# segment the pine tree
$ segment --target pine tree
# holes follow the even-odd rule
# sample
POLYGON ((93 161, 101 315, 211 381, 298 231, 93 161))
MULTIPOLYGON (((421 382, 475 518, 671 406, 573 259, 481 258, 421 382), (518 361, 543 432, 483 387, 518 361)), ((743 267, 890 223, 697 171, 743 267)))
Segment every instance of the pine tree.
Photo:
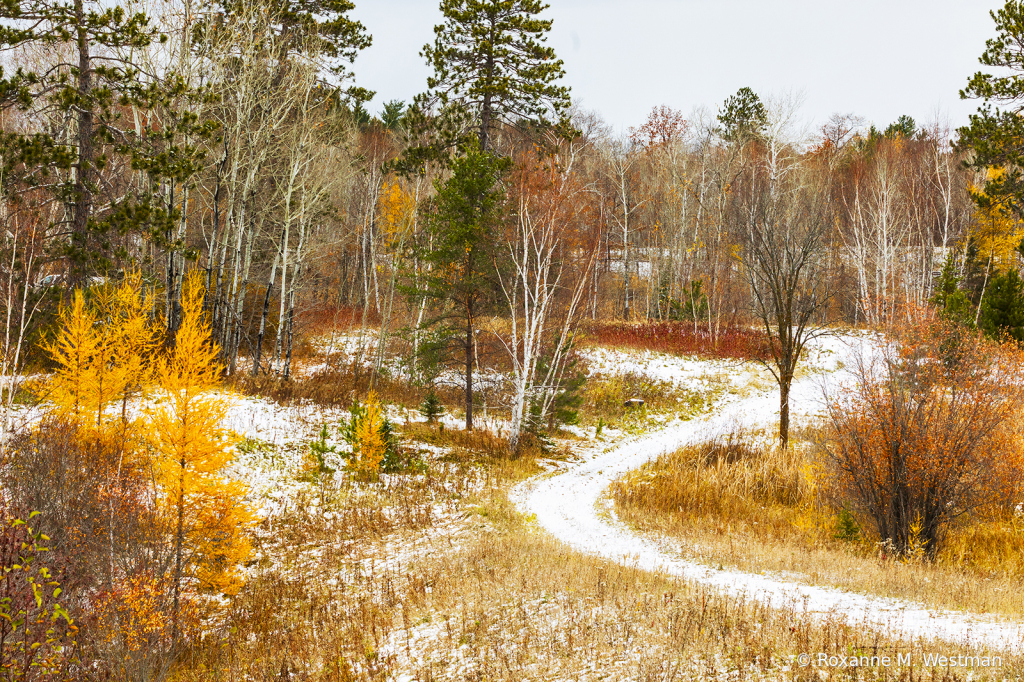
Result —
POLYGON ((556 83, 564 75, 563 62, 557 59, 553 49, 544 43, 553 21, 536 18, 549 6, 538 0, 442 0, 440 6, 445 22, 435 27, 436 38, 433 45, 426 45, 421 53, 435 72, 427 81, 430 92, 443 107, 456 103, 477 117, 479 148, 487 152, 492 146, 491 131, 498 122, 516 124, 525 119, 543 123, 562 122, 570 104, 569 89, 556 83))
POLYGON ((444 184, 438 183, 435 209, 429 217, 428 226, 430 248, 422 250, 421 258, 432 267, 422 292, 441 305, 440 313, 430 324, 450 323, 445 346, 462 356, 465 377, 466 430, 473 429, 473 368, 476 346, 475 326, 478 317, 483 314, 492 300, 494 278, 491 273, 495 263, 492 252, 496 231, 503 218, 505 194, 500 182, 510 167, 510 160, 478 149, 474 141, 469 146, 465 157, 454 162, 452 175, 444 184))
POLYGON ((738 90, 736 94, 726 99, 717 118, 722 125, 721 134, 724 139, 734 141, 761 134, 767 124, 767 112, 759 96, 747 86, 738 90))
POLYGON ((937 308, 942 319, 955 324, 969 327, 973 327, 974 319, 974 309, 965 292, 960 289, 960 279, 957 275, 955 263, 951 254, 945 261, 935 293, 930 302, 937 308))
POLYGON ((1024 341, 1024 282, 1015 268, 1006 272, 997 274, 990 283, 982 303, 978 326, 991 337, 998 338, 1004 334, 1018 341, 1024 341))
MULTIPOLYGON (((351 19, 348 13, 356 7, 352 0, 277 0, 266 4, 279 18, 278 29, 283 40, 275 41, 279 48, 278 57, 283 60, 296 53, 315 53, 325 59, 327 68, 337 83, 351 80, 352 75, 347 65, 352 63, 359 52, 372 44, 372 39, 361 22, 351 19)), ((372 99, 374 92, 356 86, 350 86, 344 91, 355 109, 361 109, 361 103, 372 99)), ((254 4, 259 4, 262 0, 221 0, 219 4, 226 14, 244 14, 243 6, 254 4)), ((280 70, 278 78, 286 78, 286 71, 280 70)))
POLYGON ((429 424, 434 424, 444 413, 444 407, 432 386, 419 407, 420 413, 426 418, 429 424))
POLYGON ((991 167, 1006 169, 1005 173, 989 176, 983 193, 993 200, 1003 199, 1018 216, 1024 216, 1024 148, 1020 143, 1024 136, 1024 80, 1020 77, 1024 70, 1024 3, 1020 0, 1008 0, 1002 9, 989 12, 998 30, 996 37, 988 40, 979 61, 985 66, 997 69, 997 74, 978 72, 972 76, 965 89, 960 91, 960 99, 982 99, 978 112, 970 116, 970 124, 960 128, 957 146, 960 150, 972 150, 966 161, 975 169, 986 170, 991 167))
POLYGON ((197 170, 196 148, 169 143, 172 134, 186 129, 198 135, 206 129, 187 116, 177 120, 177 130, 155 132, 137 122, 183 91, 173 77, 160 81, 147 77, 132 60, 132 55, 163 39, 144 14, 94 0, 11 0, 0 7, 0 18, 7 20, 0 28, 0 49, 36 49, 53 56, 52 62, 35 71, 23 69, 0 77, 0 106, 15 106, 51 120, 54 124, 23 133, 5 133, 0 140, 0 152, 18 171, 4 182, 44 188, 64 204, 68 238, 61 243, 61 255, 69 258, 72 284, 81 285, 89 273, 109 270, 113 257, 122 256, 111 242, 112 234, 142 233, 151 236, 167 234, 177 212, 164 205, 159 195, 161 181, 180 182, 197 170), (104 181, 103 174, 116 157, 146 175, 128 191, 105 192, 113 184, 104 181), (73 58, 68 62, 62 60, 65 54, 73 58))

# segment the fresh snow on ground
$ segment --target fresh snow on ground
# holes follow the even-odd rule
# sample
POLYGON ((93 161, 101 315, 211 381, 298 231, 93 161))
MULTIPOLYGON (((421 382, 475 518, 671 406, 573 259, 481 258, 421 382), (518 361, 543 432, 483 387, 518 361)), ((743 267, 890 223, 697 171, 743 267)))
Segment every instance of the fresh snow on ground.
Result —
MULTIPOLYGON (((833 614, 871 625, 896 636, 935 638, 959 643, 1021 649, 1024 642, 1024 625, 970 613, 927 609, 906 601, 854 594, 836 589, 802 584, 778 575, 760 575, 731 570, 717 570, 681 557, 613 520, 603 493, 615 479, 664 453, 735 428, 758 428, 778 422, 778 391, 762 391, 745 398, 733 393, 725 396, 710 415, 702 419, 674 423, 661 430, 615 447, 559 472, 535 477, 514 489, 512 497, 520 511, 534 515, 538 524, 574 549, 652 571, 660 571, 717 587, 731 595, 745 595, 776 604, 795 604, 816 615, 833 614)), ((872 353, 874 342, 866 336, 826 337, 817 341, 810 355, 814 372, 794 383, 790 405, 795 419, 821 412, 823 386, 834 392, 852 379, 845 369, 855 364, 858 353, 872 353)))

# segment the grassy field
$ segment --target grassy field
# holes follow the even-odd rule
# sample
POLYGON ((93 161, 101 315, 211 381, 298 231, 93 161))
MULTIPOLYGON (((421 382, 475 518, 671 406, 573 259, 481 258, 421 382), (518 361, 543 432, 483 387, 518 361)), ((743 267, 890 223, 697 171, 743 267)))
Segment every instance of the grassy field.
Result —
MULTIPOLYGON (((509 485, 539 470, 543 462, 524 459, 483 464, 434 464, 426 475, 392 477, 376 484, 353 484, 342 480, 327 482, 325 502, 298 498, 284 514, 261 527, 249 582, 232 606, 222 630, 194 646, 182 660, 175 677, 180 680, 235 679, 386 680, 615 680, 808 679, 791 657, 807 652, 832 656, 913 654, 914 665, 874 670, 895 679, 961 679, 948 671, 923 671, 920 657, 940 647, 930 642, 897 643, 855 624, 809 617, 798 604, 767 605, 751 600, 722 596, 705 587, 580 555, 553 541, 510 507, 506 494, 509 485)), ((1012 676, 1024 671, 1022 659, 1003 657, 1003 666, 972 678, 1012 676)))
POLYGON ((952 529, 934 561, 925 561, 923 556, 895 557, 859 527, 851 516, 835 506, 825 488, 816 431, 801 432, 794 448, 786 453, 768 445, 764 434, 737 434, 665 455, 619 480, 610 491, 621 517, 637 529, 674 538, 687 554, 709 564, 733 567, 750 572, 774 571, 799 574, 808 584, 829 585, 859 592, 910 599, 934 607, 957 609, 1019 617, 1024 615, 1024 595, 1019 588, 1024 572, 1024 522, 1014 514, 962 524, 952 529))
MULTIPOLYGON (((300 484, 257 529, 246 585, 203 638, 194 640, 175 666, 176 680, 374 680, 400 682, 444 680, 749 680, 872 679, 924 680, 1011 679, 1024 675, 1024 657, 927 641, 892 641, 864 624, 807 613, 801 603, 766 604, 750 598, 724 596, 706 586, 587 556, 566 548, 513 508, 507 495, 514 484, 570 461, 579 450, 653 428, 668 415, 700 415, 728 387, 728 372, 717 371, 700 389, 671 385, 645 372, 595 375, 583 390, 582 427, 561 433, 549 444, 536 442, 514 456, 503 447, 502 434, 485 428, 468 433, 451 424, 459 416, 458 395, 442 393, 450 416, 445 428, 414 421, 398 426, 406 448, 421 451, 422 468, 358 483, 342 470, 310 480, 309 471, 271 452, 267 457, 300 484), (1001 656, 1000 666, 961 668, 925 662, 931 654, 1001 656), (624 398, 640 396, 648 402, 641 411, 623 408, 624 398), (840 666, 854 655, 869 665, 867 669, 840 666), (801 653, 814 656, 811 666, 801 665, 801 653)), ((838 518, 819 502, 809 450, 815 434, 802 433, 803 445, 785 457, 749 438, 669 455, 621 480, 612 491, 622 517, 644 531, 669 535, 709 564, 751 569, 807 572, 809 581, 988 612, 1024 614, 1014 572, 985 576, 980 566, 908 563, 880 559, 873 544, 859 535, 837 540, 838 518)), ((269 395, 282 405, 343 405, 366 379, 351 366, 302 375, 290 384, 245 384, 248 393, 269 395)), ((386 379, 376 385, 395 410, 415 409, 423 390, 386 379)))

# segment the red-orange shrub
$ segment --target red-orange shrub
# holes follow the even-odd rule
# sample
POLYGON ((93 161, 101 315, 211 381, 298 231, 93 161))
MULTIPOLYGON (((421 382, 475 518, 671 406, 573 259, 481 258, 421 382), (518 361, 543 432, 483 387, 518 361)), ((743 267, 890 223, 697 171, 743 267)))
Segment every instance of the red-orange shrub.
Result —
POLYGON ((636 324, 626 323, 592 323, 586 327, 587 339, 597 344, 641 349, 714 358, 748 360, 764 360, 770 358, 770 341, 763 331, 735 326, 723 328, 716 333, 704 324, 695 327, 692 323, 665 321, 636 324))
POLYGON ((935 553, 949 524, 982 511, 1011 510, 1021 497, 1023 460, 1011 427, 1024 399, 1024 357, 1017 346, 996 344, 968 331, 931 319, 904 330, 874 355, 860 357, 854 370, 855 382, 840 398, 832 396, 828 403, 831 433, 827 448, 839 496, 865 526, 873 528, 881 540, 891 541, 897 551, 935 553))

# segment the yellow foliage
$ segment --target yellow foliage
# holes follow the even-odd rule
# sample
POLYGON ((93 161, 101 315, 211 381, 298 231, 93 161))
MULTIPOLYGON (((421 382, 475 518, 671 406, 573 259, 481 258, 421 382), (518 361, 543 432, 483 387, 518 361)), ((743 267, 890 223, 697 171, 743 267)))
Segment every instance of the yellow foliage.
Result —
POLYGON ((148 381, 152 370, 151 361, 160 329, 148 313, 150 303, 140 272, 131 272, 117 287, 106 286, 96 289, 93 298, 87 302, 81 290, 75 290, 71 305, 60 310, 60 332, 52 341, 44 342, 43 348, 56 363, 57 368, 44 396, 52 402, 55 415, 70 420, 96 436, 104 428, 104 409, 114 401, 120 399, 122 427, 127 425, 126 401, 148 381))
POLYGON ((235 571, 252 549, 244 533, 253 520, 252 512, 242 502, 247 490, 242 483, 225 480, 221 473, 232 460, 232 447, 237 440, 237 435, 222 426, 227 415, 228 403, 218 391, 222 368, 217 358, 218 350, 210 337, 210 330, 202 309, 205 292, 200 274, 194 270, 186 277, 181 298, 182 316, 173 347, 158 363, 156 377, 163 396, 149 411, 151 440, 155 453, 154 470, 178 553, 187 548, 191 560, 185 569, 205 588, 227 593, 236 591, 240 583, 235 571))
MULTIPOLYGON (((986 207, 977 209, 971 234, 978 246, 979 257, 986 261, 991 258, 993 266, 997 269, 1004 269, 1014 264, 1017 247, 1024 238, 1024 225, 1016 219, 1005 201, 994 200, 986 207)), ((988 173, 988 180, 998 180, 1004 171, 998 168, 989 168, 988 173)), ((989 199, 982 189, 971 185, 971 194, 978 198, 989 199)))
MULTIPOLYGON (((242 585, 236 570, 252 550, 246 534, 254 516, 243 500, 248 490, 242 483, 225 479, 222 472, 231 461, 236 435, 223 426, 229 404, 220 392, 222 368, 203 311, 204 289, 201 276, 195 271, 186 276, 181 297, 182 321, 170 350, 161 353, 159 340, 163 329, 151 316, 152 302, 139 272, 130 273, 119 285, 91 289, 88 301, 80 289, 60 312, 60 332, 43 346, 58 366, 44 396, 51 401, 54 415, 77 424, 82 438, 105 447, 112 446, 127 460, 152 468, 155 497, 162 518, 160 531, 170 538, 182 561, 181 576, 200 588, 231 595, 242 585), (128 402, 146 389, 155 389, 141 418, 129 421, 128 402), (110 408, 115 401, 121 402, 117 415, 110 408)), ((133 578, 122 588, 140 599, 137 611, 114 614, 130 625, 128 647, 143 646, 146 634, 152 632, 159 614, 145 605, 154 585, 133 578)), ((166 575, 152 580, 168 580, 166 575)))
POLYGON ((366 401, 363 416, 355 423, 355 442, 353 446, 352 468, 359 474, 374 476, 379 470, 380 464, 385 454, 387 446, 381 433, 384 418, 381 405, 375 393, 371 392, 366 401))
POLYGON ((399 183, 390 183, 384 182, 378 202, 378 209, 380 217, 380 227, 385 237, 390 244, 396 243, 406 236, 411 229, 415 219, 415 199, 411 194, 403 190, 399 183))

